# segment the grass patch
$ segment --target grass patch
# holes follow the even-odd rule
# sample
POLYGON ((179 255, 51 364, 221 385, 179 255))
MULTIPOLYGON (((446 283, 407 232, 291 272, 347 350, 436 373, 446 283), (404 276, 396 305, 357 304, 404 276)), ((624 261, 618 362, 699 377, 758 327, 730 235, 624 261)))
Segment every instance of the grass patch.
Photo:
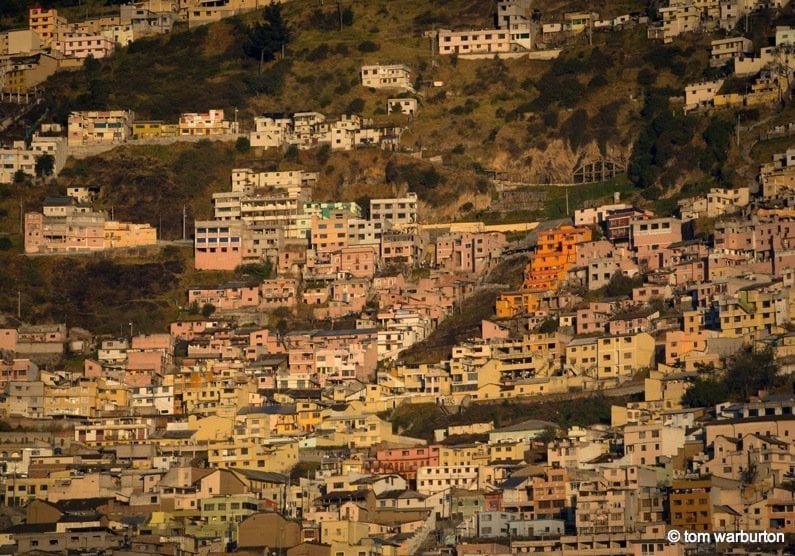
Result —
POLYGON ((792 146, 795 139, 791 136, 770 139, 757 142, 752 148, 750 152, 750 156, 757 164, 761 164, 772 161, 773 155, 778 153, 782 153, 792 146))
POLYGON ((399 358, 401 362, 410 363, 436 363, 451 356, 452 347, 457 343, 467 338, 480 336, 481 320, 493 317, 495 303, 498 293, 495 289, 478 292, 464 300, 459 309, 456 310, 437 327, 425 340, 414 345, 402 353, 399 358))
POLYGON ((581 426, 610 423, 612 405, 623 405, 634 399, 630 396, 611 398, 596 394, 583 399, 550 401, 541 397, 531 402, 525 401, 506 401, 490 403, 476 402, 465 408, 462 413, 448 416, 442 413, 436 404, 404 404, 396 409, 391 418, 394 431, 401 434, 433 441, 433 430, 450 426, 493 421, 495 428, 505 427, 531 419, 550 421, 562 427, 581 426))

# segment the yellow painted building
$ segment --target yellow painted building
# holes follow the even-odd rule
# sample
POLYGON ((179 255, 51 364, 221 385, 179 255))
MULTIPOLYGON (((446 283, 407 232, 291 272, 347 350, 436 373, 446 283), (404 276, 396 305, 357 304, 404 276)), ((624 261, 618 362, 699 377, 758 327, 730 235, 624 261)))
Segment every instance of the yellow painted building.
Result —
POLYGON ((208 446, 208 459, 210 467, 225 468, 234 467, 268 472, 287 473, 298 461, 298 441, 291 441, 269 444, 264 441, 267 439, 242 436, 234 436, 231 440, 210 442, 208 446))
POLYGON ((502 463, 524 461, 525 443, 521 442, 501 442, 488 445, 488 464, 498 464, 502 463))
POLYGON ((470 465, 487 465, 489 461, 489 448, 487 444, 484 443, 480 444, 472 444, 453 446, 439 446, 439 466, 456 467, 462 467, 470 465))
POLYGON ((123 409, 125 410, 130 407, 131 393, 127 386, 119 382, 103 379, 97 380, 97 409, 104 411, 123 409))
POLYGON ((318 447, 342 446, 361 448, 368 448, 374 445, 384 442, 399 444, 418 445, 426 444, 424 440, 401 436, 393 433, 391 423, 380 418, 374 414, 363 414, 351 403, 344 411, 326 410, 322 413, 322 423, 318 426, 316 431, 318 447))
POLYGON ((749 341, 755 341, 757 337, 784 332, 783 325, 790 319, 790 308, 794 302, 792 292, 787 289, 787 293, 766 291, 754 286, 741 289, 735 297, 720 300, 719 311, 721 337, 734 338, 742 337, 749 341))
POLYGON ((500 294, 496 301, 496 316, 499 318, 511 318, 521 314, 527 314, 535 312, 539 307, 539 298, 534 292, 528 291, 521 291, 517 292, 508 292, 500 294))
POLYGON ((323 408, 318 403, 309 401, 296 401, 297 418, 297 422, 299 429, 306 432, 313 432, 321 422, 321 412, 323 408))
POLYGON ((33 88, 39 85, 56 72, 58 68, 58 62, 55 58, 43 53, 36 54, 36 55, 9 59, 4 78, 2 81, 2 91, 5 93, 19 93, 23 94, 28 92, 33 88))
POLYGON ((44 392, 44 412, 46 416, 69 416, 90 417, 95 416, 97 405, 97 383, 93 380, 83 379, 73 383, 65 385, 51 386, 45 385, 44 392))
POLYGON ((144 140, 165 137, 175 137, 179 135, 179 128, 178 124, 168 124, 161 121, 137 121, 132 124, 132 134, 134 139, 144 140))
POLYGON ((566 348, 565 365, 568 370, 579 376, 586 376, 599 380, 630 376, 639 370, 652 367, 655 360, 655 339, 647 333, 639 333, 632 335, 625 335, 579 338, 572 340, 566 348))
POLYGON ((139 224, 126 222, 110 221, 105 221, 103 226, 104 230, 104 244, 105 248, 121 248, 154 245, 157 243, 157 230, 149 224, 139 224))

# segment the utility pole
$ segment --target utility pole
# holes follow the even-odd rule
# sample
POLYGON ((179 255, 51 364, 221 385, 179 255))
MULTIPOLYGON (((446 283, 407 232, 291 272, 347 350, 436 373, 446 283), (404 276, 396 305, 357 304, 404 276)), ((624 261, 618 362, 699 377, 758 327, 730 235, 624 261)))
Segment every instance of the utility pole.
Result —
POLYGON ((18 296, 17 302, 18 300, 17 307, 17 317, 20 321, 21 319, 21 290, 18 289, 18 296))
POLYGON ((339 21, 339 31, 342 31, 343 25, 343 21, 341 8, 341 4, 340 0, 337 0, 337 4, 339 21))
POLYGON ((589 46, 593 46, 593 12, 589 12, 589 46))
POLYGON ((567 186, 565 190, 566 210, 566 216, 569 216, 569 199, 568 188, 567 186))
POLYGON ((186 205, 183 205, 182 224, 182 240, 185 241, 186 239, 186 205))

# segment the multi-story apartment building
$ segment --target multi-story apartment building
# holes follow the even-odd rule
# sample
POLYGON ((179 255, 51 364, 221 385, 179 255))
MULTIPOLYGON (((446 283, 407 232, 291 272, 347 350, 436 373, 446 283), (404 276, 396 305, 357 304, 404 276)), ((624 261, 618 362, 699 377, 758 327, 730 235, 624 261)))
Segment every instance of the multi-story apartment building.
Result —
POLYGON ((255 469, 260 471, 282 473, 289 471, 298 461, 298 442, 291 440, 283 440, 271 441, 267 438, 242 436, 236 435, 229 440, 211 442, 208 446, 208 459, 211 466, 222 469, 227 469, 231 467, 246 469, 255 469))
POLYGON ((664 248, 682 240, 682 221, 675 218, 660 218, 658 219, 648 219, 637 221, 633 221, 630 230, 630 244, 637 260, 638 265, 652 270, 665 267, 667 263, 664 259, 664 248))
POLYGON ((635 530, 635 521, 638 509, 637 490, 632 488, 624 487, 612 487, 603 476, 593 480, 581 482, 577 493, 576 527, 578 535, 611 534, 631 532, 635 530))
POLYGON ((0 90, 5 93, 24 94, 31 92, 39 85, 56 72, 58 68, 58 60, 52 54, 37 52, 33 54, 17 55, 6 58, 0 63, 0 90))
POLYGON ((230 220, 195 221, 195 241, 194 246, 195 268, 199 270, 206 269, 233 270, 243 262, 244 244, 249 234, 245 222, 230 220))
POLYGON ((439 30, 437 37, 439 55, 492 55, 502 53, 527 51, 533 48, 529 26, 518 24, 514 27, 510 28, 474 30, 466 31, 439 30))
POLYGON ((736 211, 748 205, 750 198, 749 190, 746 186, 734 189, 711 188, 707 195, 694 197, 679 201, 679 209, 682 220, 690 220, 702 217, 712 218, 736 211))
POLYGON ((731 37, 729 38, 719 39, 711 41, 710 60, 709 62, 711 67, 720 67, 729 63, 736 57, 753 52, 753 44, 751 40, 744 37, 731 37))
POLYGON ((294 145, 301 149, 310 149, 327 143, 333 150, 350 150, 357 147, 376 146, 387 149, 393 149, 397 146, 402 129, 391 124, 375 125, 372 120, 356 115, 342 115, 339 120, 327 121, 325 115, 315 112, 303 112, 290 115, 280 114, 272 114, 254 118, 255 129, 250 134, 249 138, 252 147, 278 148, 294 145))
POLYGON ((53 175, 57 176, 64 166, 67 158, 66 140, 61 137, 49 137, 35 134, 28 145, 23 141, 15 141, 11 148, 0 148, 0 183, 12 184, 18 171, 32 177, 36 176, 36 162, 42 155, 51 155, 53 160, 53 175))
POLYGON ((565 277, 568 270, 577 262, 577 245, 591 240, 591 230, 587 228, 578 228, 570 226, 563 226, 556 229, 539 232, 537 244, 529 262, 525 268, 525 277, 523 287, 530 290, 556 290, 565 277))
POLYGON ((188 22, 189 27, 194 27, 218 21, 254 10, 261 8, 263 4, 262 0, 188 0, 186 1, 180 0, 180 19, 188 22))
POLYGON ((429 495, 455 488, 470 490, 475 490, 491 476, 489 467, 472 464, 447 467, 449 466, 423 466, 418 468, 416 482, 419 494, 429 495))
POLYGON ((713 477, 708 479, 688 480, 673 480, 669 501, 670 509, 670 522, 674 528, 692 531, 711 531, 716 530, 713 521, 713 515, 718 505, 739 502, 741 482, 713 477))
POLYGON ((447 270, 480 274, 485 271, 491 263, 499 258, 507 243, 504 235, 497 232, 487 232, 485 233, 453 233, 444 235, 437 238, 435 248, 435 259, 436 265, 447 270))
POLYGON ((573 339, 566 347, 566 368, 579 375, 589 376, 596 380, 631 376, 635 372, 640 369, 652 367, 655 359, 655 342, 652 336, 645 332, 631 335, 578 338, 573 339))
POLYGON ((179 117, 179 136, 211 136, 222 135, 236 132, 236 123, 224 120, 224 111, 215 109, 204 113, 184 113, 179 117))
POLYGON ((123 418, 94 419, 75 426, 74 437, 75 442, 79 442, 91 446, 105 446, 119 444, 145 444, 153 429, 153 423, 148 419, 136 417, 125 417, 123 418))
POLYGON ((29 11, 29 29, 37 34, 44 44, 51 44, 57 37, 59 27, 66 25, 66 19, 58 16, 58 12, 55 8, 50 9, 39 7, 32 7, 29 11))
POLYGON ((784 326, 790 322, 790 309, 794 293, 789 289, 782 291, 771 290, 762 285, 744 287, 733 296, 724 296, 719 302, 718 313, 721 335, 728 338, 737 338, 741 337, 753 340, 758 336, 763 336, 782 331, 784 326))
POLYGON ((416 224, 418 221, 418 199, 416 193, 409 192, 405 197, 386 199, 372 199, 370 202, 370 221, 379 222, 383 225, 387 225, 387 223, 398 226, 403 225, 416 224))
POLYGON ((129 111, 118 110, 100 112, 96 111, 76 112, 70 112, 68 119, 68 146, 110 144, 118 144, 126 142, 130 138, 132 131, 132 123, 135 115, 129 111))
POLYGON ((83 59, 90 57, 97 59, 105 58, 113 54, 115 47, 115 41, 101 34, 75 33, 61 33, 58 37, 52 44, 54 50, 60 52, 66 57, 70 58, 83 59))
POLYGON ((51 198, 44 201, 45 213, 26 213, 25 218, 25 252, 30 253, 60 251, 58 252, 100 250, 104 249, 104 215, 74 206, 71 198, 51 198), (46 210, 55 206, 70 208, 69 212, 61 216, 50 216, 46 214, 46 210))
POLYGON ((760 168, 759 179, 762 189, 762 193, 764 197, 773 197, 786 190, 790 190, 795 189, 795 149, 788 149, 783 153, 778 153, 773 155, 773 161, 762 164, 760 168))
POLYGON ((661 423, 648 423, 640 425, 629 425, 624 428, 624 449, 629 463, 633 465, 656 465, 662 457, 672 458, 685 445, 685 429, 676 427, 665 426, 661 423))
POLYGON ((306 188, 310 188, 317 183, 318 176, 317 172, 309 172, 302 170, 259 172, 246 168, 237 168, 232 170, 231 179, 231 191, 252 194, 257 189, 265 189, 269 188, 282 189, 293 195, 300 195, 306 188))
POLYGON ((399 446, 378 448, 375 453, 375 460, 371 465, 371 470, 380 474, 395 473, 402 476, 409 481, 415 481, 418 468, 430 466, 437 466, 439 462, 439 445, 429 446, 399 446))
POLYGON ((409 67, 402 64, 384 65, 363 65, 361 69, 361 80, 364 87, 380 89, 400 89, 413 90, 411 80, 411 71, 409 67))
POLYGON ((92 211, 90 207, 78 204, 70 197, 51 197, 43 200, 43 213, 26 213, 25 218, 25 253, 55 253, 87 251, 95 251, 112 248, 154 245, 157 241, 156 230, 148 224, 133 224, 107 220, 104 213, 92 211))
POLYGON ((259 285, 254 283, 236 282, 232 282, 215 287, 207 288, 188 288, 188 304, 196 304, 199 308, 207 304, 212 304, 215 308, 220 310, 231 309, 237 309, 247 307, 256 307, 260 304, 259 285))
POLYGON ((725 79, 715 79, 717 80, 706 81, 689 84, 685 88, 685 110, 691 110, 710 107, 714 105, 714 101, 724 84, 725 79))

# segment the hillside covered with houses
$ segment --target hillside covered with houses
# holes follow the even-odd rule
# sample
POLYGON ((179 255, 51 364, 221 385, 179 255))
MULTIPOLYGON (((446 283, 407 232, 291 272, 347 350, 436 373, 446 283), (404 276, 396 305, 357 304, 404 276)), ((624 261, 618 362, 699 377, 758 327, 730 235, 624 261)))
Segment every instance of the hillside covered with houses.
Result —
POLYGON ((553 554, 567 556, 683 556, 695 554, 787 554, 795 544, 795 118, 791 97, 795 12, 788 0, 553 1, 312 2, 301 0, 150 0, 128 3, 13 0, 0 6, 0 514, 0 553, 30 555, 285 556, 368 556, 553 554))

